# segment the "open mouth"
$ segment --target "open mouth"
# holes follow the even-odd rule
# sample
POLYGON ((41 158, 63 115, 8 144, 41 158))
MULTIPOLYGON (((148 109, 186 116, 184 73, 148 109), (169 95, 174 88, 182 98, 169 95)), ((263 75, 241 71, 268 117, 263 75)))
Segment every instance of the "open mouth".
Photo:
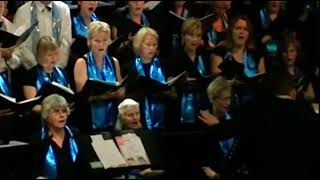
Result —
POLYGON ((88 10, 92 12, 93 10, 94 12, 94 8, 92 7, 88 8, 88 10))
POLYGON ((63 120, 60 120, 57 122, 61 123, 65 123, 67 121, 63 120))

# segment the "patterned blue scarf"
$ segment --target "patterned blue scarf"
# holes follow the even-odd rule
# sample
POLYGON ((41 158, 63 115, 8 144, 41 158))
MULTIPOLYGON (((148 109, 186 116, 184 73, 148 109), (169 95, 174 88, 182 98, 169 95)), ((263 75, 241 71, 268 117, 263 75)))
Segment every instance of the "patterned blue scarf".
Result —
MULTIPOLYGON (((149 129, 158 128, 162 128, 165 126, 163 125, 164 119, 164 105, 159 103, 154 102, 146 97, 145 98, 144 107, 146 124, 148 128, 149 129), (150 107, 149 105, 150 102, 150 107)), ((150 78, 151 78, 160 82, 165 83, 165 78, 160 65, 158 58, 154 57, 152 60, 150 70, 150 78)), ((139 76, 146 76, 146 74, 144 71, 142 61, 140 57, 137 57, 135 61, 135 65, 139 76)))
POLYGON ((50 83, 54 81, 67 87, 68 87, 68 83, 65 77, 65 75, 62 69, 58 68, 59 67, 54 67, 52 74, 52 75, 51 79, 48 74, 44 71, 43 72, 41 65, 37 66, 37 78, 36 85, 36 89, 38 92, 45 83, 50 83))
MULTIPOLYGON (((73 23, 75 30, 75 37, 83 37, 87 38, 88 29, 86 24, 85 23, 83 19, 80 15, 73 17, 73 23)), ((93 13, 91 16, 91 22, 96 21, 98 21, 99 20, 95 14, 93 13)))
POLYGON ((11 95, 9 87, 9 82, 7 76, 3 71, 1 74, 0 72, 0 89, 3 94, 9 96, 11 95))
POLYGON ((260 15, 260 21, 261 19, 262 26, 264 29, 268 28, 271 22, 268 10, 266 8, 262 8, 264 9, 261 9, 259 13, 260 15))
MULTIPOLYGON (((228 156, 234 144, 235 139, 233 138, 229 138, 225 140, 221 140, 219 143, 220 146, 225 158, 228 156)), ((225 113, 225 120, 229 121, 232 120, 230 115, 227 113, 225 113)))
MULTIPOLYGON (((195 90, 188 90, 183 93, 181 101, 181 112, 182 110, 181 121, 183 123, 194 123, 197 118, 198 109, 199 93, 194 91, 195 90)), ((205 76, 209 74, 208 73, 205 67, 203 59, 201 55, 198 55, 197 62, 196 60, 196 65, 197 69, 201 76, 205 76)))
MULTIPOLYGON (((93 129, 102 128, 108 127, 113 125, 115 123, 116 119, 116 104, 113 102, 100 102, 102 103, 97 103, 91 104, 92 124, 93 129)), ((102 71, 97 67, 93 53, 90 51, 87 55, 87 60, 88 78, 112 82, 117 82, 116 73, 112 63, 112 58, 110 58, 105 52, 103 59, 103 66, 102 71)))
MULTIPOLYGON (((55 156, 53 150, 52 145, 50 145, 47 152, 44 165, 44 173, 45 177, 50 178, 48 179, 53 179, 57 178, 57 164, 55 156)), ((68 128, 70 127, 65 126, 66 129, 69 134, 70 137, 69 138, 70 152, 72 159, 73 162, 75 162, 78 154, 78 147, 74 139, 72 131, 68 128)), ((48 135, 44 127, 41 130, 41 139, 44 140, 48 135)))

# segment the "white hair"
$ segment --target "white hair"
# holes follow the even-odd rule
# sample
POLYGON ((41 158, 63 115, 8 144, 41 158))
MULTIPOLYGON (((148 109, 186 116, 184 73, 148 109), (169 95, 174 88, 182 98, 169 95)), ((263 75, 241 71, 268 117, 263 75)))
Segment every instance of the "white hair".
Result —
POLYGON ((125 113, 127 110, 127 108, 132 107, 138 107, 139 109, 139 103, 133 100, 133 99, 128 98, 124 100, 118 105, 118 117, 117 121, 115 125, 115 129, 118 130, 122 130, 122 117, 125 113))

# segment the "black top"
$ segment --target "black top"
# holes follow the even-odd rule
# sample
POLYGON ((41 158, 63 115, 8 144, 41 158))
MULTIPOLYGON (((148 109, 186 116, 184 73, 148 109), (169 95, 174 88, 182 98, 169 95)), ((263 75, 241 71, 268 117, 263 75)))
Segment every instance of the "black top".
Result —
MULTIPOLYGON (((206 87, 208 84, 207 79, 209 82, 209 80, 200 74, 197 68, 197 65, 191 60, 187 54, 183 49, 178 49, 174 54, 169 57, 169 71, 173 73, 172 74, 176 76, 177 75, 184 71, 187 71, 187 76, 191 78, 196 78, 197 80, 196 81, 200 83, 202 88, 206 89, 206 87)), ((197 59, 199 55, 201 55, 203 60, 205 71, 208 76, 210 76, 210 71, 209 66, 210 68, 210 63, 209 59, 210 53, 200 49, 197 53, 197 59)), ((187 88, 184 86, 180 86, 182 87, 176 87, 178 91, 182 91, 180 90, 187 88)))
POLYGON ((118 8, 112 15, 110 24, 113 26, 115 26, 117 29, 117 35, 118 37, 122 35, 129 35, 130 33, 133 35, 140 29, 145 22, 141 19, 141 25, 136 23, 127 17, 127 15, 129 12, 128 8, 118 8))
MULTIPOLYGON (((38 77, 38 73, 37 71, 39 67, 42 67, 40 66, 42 65, 38 64, 37 65, 33 67, 29 70, 28 70, 24 80, 24 85, 29 86, 37 87, 36 84, 38 77)), ((68 80, 67 76, 65 72, 62 68, 59 67, 59 70, 63 72, 64 78, 65 76, 67 83, 68 81, 68 80)), ((53 81, 53 77, 52 74, 49 74, 47 73, 50 78, 51 81, 53 81)))
MULTIPOLYGON (((219 67, 221 69, 222 73, 222 75, 226 76, 228 78, 233 78, 236 76, 241 78, 245 78, 246 76, 244 73, 244 67, 243 63, 240 63, 235 60, 233 56, 228 56, 228 53, 232 52, 226 47, 222 46, 219 47, 215 48, 214 53, 216 56, 220 56, 223 60, 219 67)), ((247 55, 253 58, 253 60, 255 64, 256 69, 257 69, 259 62, 261 56, 259 51, 255 50, 246 49, 247 51, 247 55)))
MULTIPOLYGON (((80 139, 78 134, 73 134, 76 143, 78 148, 78 152, 75 163, 72 160, 70 150, 70 140, 69 142, 70 135, 66 129, 65 139, 64 137, 62 148, 59 147, 52 139, 48 137, 42 140, 40 133, 36 134, 31 140, 31 144, 35 147, 36 152, 34 152, 34 172, 33 170, 34 177, 40 176, 44 176, 44 164, 48 150, 49 146, 51 145, 55 157, 57 170, 57 178, 61 178, 84 177, 88 177, 90 168, 89 161, 87 155, 87 147, 85 147, 83 143, 81 143, 80 139)), ((71 130, 75 133, 75 130, 71 130)))

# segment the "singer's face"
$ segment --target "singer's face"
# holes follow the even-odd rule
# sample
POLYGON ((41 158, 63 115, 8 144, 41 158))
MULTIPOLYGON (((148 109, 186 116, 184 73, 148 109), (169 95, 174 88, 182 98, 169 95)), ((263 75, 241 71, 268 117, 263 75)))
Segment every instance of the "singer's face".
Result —
POLYGON ((246 45, 247 41, 249 37, 249 32, 247 22, 245 20, 239 19, 235 24, 235 25, 232 31, 233 40, 236 45, 246 45))
POLYGON ((215 108, 217 112, 226 113, 228 112, 231 104, 231 93, 232 95, 231 91, 227 90, 226 90, 221 93, 220 97, 217 98, 213 100, 213 105, 215 108))
POLYGON ((144 7, 144 1, 128 1, 128 5, 130 13, 135 16, 141 15, 143 11, 144 7))
POLYGON ((137 129, 142 127, 140 120, 140 111, 138 106, 130 106, 128 107, 127 107, 126 111, 122 117, 122 124, 124 129, 137 129))
POLYGON ((40 54, 39 61, 40 64, 46 67, 53 68, 58 64, 60 56, 59 56, 60 54, 59 49, 54 49, 56 50, 46 50, 40 54))
POLYGON ((82 12, 89 15, 93 14, 97 7, 97 5, 98 1, 80 1, 79 4, 81 8, 80 12, 82 12))
POLYGON ((288 66, 293 66, 295 63, 297 56, 298 52, 297 54, 297 49, 295 45, 292 43, 290 43, 287 48, 287 49, 283 54, 285 61, 286 62, 288 66))
POLYGON ((49 112, 47 122, 49 125, 49 127, 56 128, 64 128, 65 125, 67 121, 68 113, 66 108, 54 108, 56 109, 51 109, 49 112))
POLYGON ((185 48, 189 50, 196 50, 200 45, 202 40, 202 36, 201 29, 199 28, 197 29, 196 29, 189 33, 186 33, 183 37, 185 48))
POLYGON ((141 44, 140 55, 142 58, 143 59, 152 59, 154 55, 155 56, 158 46, 158 41, 156 37, 152 35, 148 34, 146 34, 141 44))
POLYGON ((94 54, 102 54, 106 52, 109 44, 109 39, 110 41, 108 34, 105 32, 98 32, 90 41, 91 46, 91 50, 92 50, 94 54))

